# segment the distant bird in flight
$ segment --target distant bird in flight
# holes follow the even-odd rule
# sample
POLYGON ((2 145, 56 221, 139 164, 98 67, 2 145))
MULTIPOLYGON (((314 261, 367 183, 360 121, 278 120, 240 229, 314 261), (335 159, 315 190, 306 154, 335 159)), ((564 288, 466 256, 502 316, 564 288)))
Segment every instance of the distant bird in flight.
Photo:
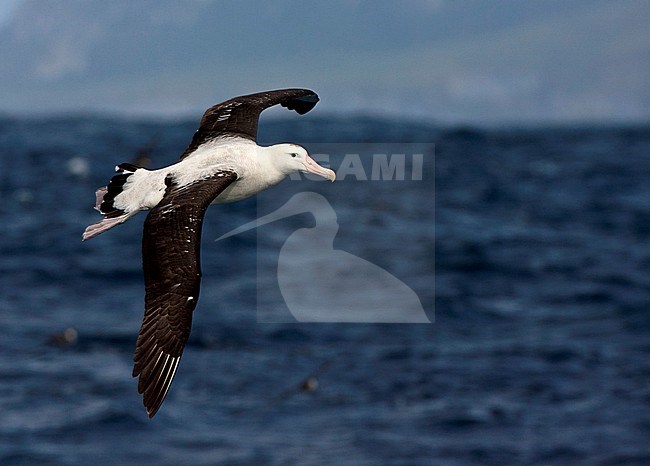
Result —
POLYGON ((133 377, 139 376, 138 389, 150 419, 158 411, 168 392, 190 333, 192 314, 199 296, 201 274, 200 263, 200 248, 202 221, 207 207, 212 203, 227 203, 241 200, 277 184, 291 173, 300 172, 310 173, 335 181, 335 172, 317 164, 303 147, 293 144, 279 144, 267 147, 258 146, 256 142, 259 114, 267 108, 279 104, 300 114, 308 113, 320 99, 315 92, 304 89, 284 89, 236 97, 211 107, 204 114, 191 142, 176 164, 157 170, 149 170, 127 163, 116 166, 118 172, 107 185, 96 191, 96 209, 105 216, 101 221, 87 227, 83 234, 83 241, 92 238, 124 222, 141 210, 150 210, 144 223, 143 244, 143 266, 146 290, 144 319, 138 336, 134 360, 133 377))

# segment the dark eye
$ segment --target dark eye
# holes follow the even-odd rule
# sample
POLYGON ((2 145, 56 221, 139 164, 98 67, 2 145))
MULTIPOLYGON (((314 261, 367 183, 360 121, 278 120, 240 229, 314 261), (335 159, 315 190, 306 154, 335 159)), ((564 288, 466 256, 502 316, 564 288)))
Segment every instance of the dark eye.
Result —
POLYGON ((299 155, 296 153, 291 153, 291 156, 295 158, 296 157, 299 155))

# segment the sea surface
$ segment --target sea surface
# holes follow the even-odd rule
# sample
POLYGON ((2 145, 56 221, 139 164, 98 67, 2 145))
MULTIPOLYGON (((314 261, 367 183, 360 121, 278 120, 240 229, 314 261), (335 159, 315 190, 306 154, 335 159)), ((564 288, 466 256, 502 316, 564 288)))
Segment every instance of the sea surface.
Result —
MULTIPOLYGON (((144 293, 140 253, 143 214, 93 240, 81 243, 82 229, 101 218, 93 209, 95 189, 107 183, 115 164, 132 160, 144 149, 155 168, 174 163, 190 139, 197 121, 143 121, 82 116, 33 119, 0 119, 0 464, 377 465, 650 464, 650 126, 497 128, 451 127, 374 118, 307 117, 262 121, 259 140, 266 144, 288 141, 331 148, 330 166, 339 171, 347 153, 357 153, 367 180, 357 171, 333 183, 287 180, 260 198, 209 208, 204 225, 202 289, 191 336, 169 395, 154 420, 148 420, 131 373, 136 336, 142 318, 144 293), (319 222, 307 212, 216 243, 217 237, 278 207, 298 191, 320 193, 335 210, 339 228, 333 247, 381 267, 416 293, 431 324, 343 323, 307 323, 290 320, 274 271, 285 238, 298 228, 312 228, 319 222), (371 179, 373 154, 381 153, 385 144, 406 150, 405 180, 371 179), (409 152, 423 153, 421 179, 414 179, 409 152)), ((304 292, 326 301, 346 289, 346 281, 328 288, 317 279, 305 283, 304 292)), ((368 285, 361 292, 390 301, 391 289, 368 285)))

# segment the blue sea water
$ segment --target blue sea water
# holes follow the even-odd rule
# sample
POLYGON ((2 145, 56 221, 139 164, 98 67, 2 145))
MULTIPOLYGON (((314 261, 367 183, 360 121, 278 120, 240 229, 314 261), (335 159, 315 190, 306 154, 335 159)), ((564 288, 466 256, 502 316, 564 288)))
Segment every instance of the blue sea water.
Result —
MULTIPOLYGON (((484 129, 358 118, 307 118, 265 122, 260 129, 261 142, 346 143, 357 149, 371 143, 421 144, 425 157, 421 181, 363 181, 351 176, 333 183, 285 182, 273 189, 281 200, 301 188, 324 194, 338 213, 338 247, 387 269, 416 292, 433 324, 345 324, 257 323, 259 308, 283 306, 276 281, 257 275, 260 257, 277 261, 278 237, 314 221, 305 215, 271 224, 258 232, 215 243, 210 240, 258 216, 256 199, 210 208, 204 224, 203 285, 190 340, 169 396, 154 419, 148 421, 131 374, 133 349, 142 316, 143 294, 140 249, 143 215, 93 240, 81 243, 81 231, 100 217, 93 211, 94 189, 106 183, 115 164, 131 160, 139 148, 150 143, 154 167, 174 163, 193 133, 196 122, 159 122, 70 117, 61 119, 0 119, 0 328, 0 464, 595 464, 650 464, 650 393, 650 127, 607 127, 484 129), (73 327, 79 339, 66 345, 56 336, 73 327), (314 391, 299 388, 311 374, 319 383, 314 391)), ((344 154, 335 154, 330 161, 335 169, 344 154)))

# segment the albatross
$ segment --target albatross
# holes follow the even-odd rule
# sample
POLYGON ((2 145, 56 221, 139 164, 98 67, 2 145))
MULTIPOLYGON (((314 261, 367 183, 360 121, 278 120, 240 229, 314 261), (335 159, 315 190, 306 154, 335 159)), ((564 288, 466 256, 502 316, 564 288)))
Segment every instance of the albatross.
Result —
POLYGON ((142 249, 145 290, 144 318, 138 335, 134 357, 133 377, 138 377, 138 392, 143 395, 143 403, 150 419, 159 410, 170 388, 190 333, 192 316, 198 300, 201 280, 200 249, 202 222, 209 204, 234 202, 251 196, 278 183, 291 173, 306 172, 334 181, 336 176, 334 172, 317 164, 302 146, 286 143, 264 147, 257 144, 258 117, 263 110, 279 104, 302 115, 310 111, 319 100, 317 94, 308 89, 283 89, 236 97, 209 108, 204 114, 190 144, 175 164, 156 170, 150 170, 126 163, 116 166, 117 173, 107 186, 97 189, 95 208, 104 216, 102 220, 87 227, 82 236, 84 242, 124 222, 140 211, 150 210, 144 223, 142 249))

